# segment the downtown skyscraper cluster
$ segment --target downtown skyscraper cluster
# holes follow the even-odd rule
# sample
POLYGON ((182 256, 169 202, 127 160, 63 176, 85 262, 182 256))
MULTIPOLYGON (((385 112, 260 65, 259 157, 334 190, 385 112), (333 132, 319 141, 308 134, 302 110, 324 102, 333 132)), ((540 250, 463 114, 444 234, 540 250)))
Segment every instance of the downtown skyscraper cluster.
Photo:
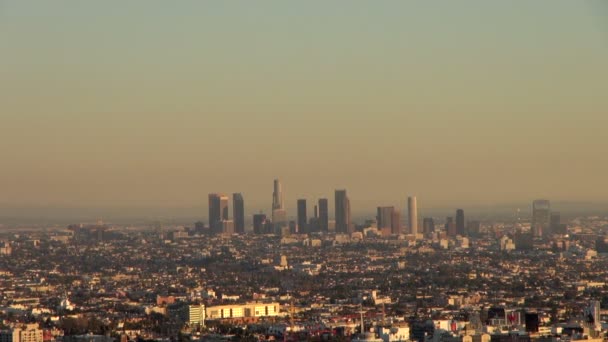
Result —
MULTIPOLYGON (((261 212, 253 215, 253 232, 261 234, 276 233, 305 233, 334 231, 338 233, 354 233, 354 224, 351 219, 351 212, 350 201, 345 190, 335 190, 335 224, 330 227, 329 214, 329 203, 327 198, 320 198, 314 208, 312 217, 308 218, 307 203, 306 199, 297 199, 297 219, 293 221, 288 220, 287 212, 284 202, 282 185, 280 179, 275 179, 273 183, 271 218, 261 212)), ((218 193, 212 193, 208 195, 209 223, 209 231, 213 233, 231 234, 235 233, 240 234, 245 233, 244 197, 241 193, 233 194, 233 218, 229 219, 228 196, 218 193)))
MULTIPOLYGON (((285 206, 282 184, 279 179, 274 179, 273 184, 271 211, 271 217, 262 212, 253 214, 253 232, 259 234, 317 233, 332 232, 343 234, 350 234, 356 231, 356 224, 352 221, 351 202, 346 189, 336 189, 334 193, 334 220, 329 221, 329 202, 327 198, 319 198, 310 213, 307 199, 299 198, 296 202, 296 220, 290 220, 285 206)), ((213 233, 230 234, 241 234, 245 233, 244 199, 241 193, 233 193, 233 211, 232 220, 229 216, 228 196, 212 192, 209 196, 209 231, 213 233)), ((378 228, 382 235, 418 234, 418 213, 416 197, 407 197, 407 210, 408 218, 405 230, 403 228, 402 217, 398 208, 391 206, 377 208, 376 222, 369 222, 378 228)))
MULTIPOLYGON (((352 220, 350 199, 346 189, 335 189, 334 194, 334 220, 329 220, 329 199, 320 197, 310 209, 308 199, 300 198, 296 200, 296 212, 290 218, 286 208, 282 184, 279 179, 274 179, 271 201, 271 215, 269 216, 263 212, 254 213, 252 219, 252 232, 256 234, 276 234, 280 235, 318 233, 351 234, 355 232, 364 232, 366 228, 374 228, 376 234, 384 237, 406 235, 410 239, 418 239, 435 235, 448 238, 463 237, 478 234, 480 229, 479 221, 466 222, 464 209, 457 209, 454 216, 448 216, 440 229, 436 229, 435 219, 428 217, 423 217, 421 229, 419 228, 418 205, 416 196, 408 196, 405 205, 407 218, 403 219, 399 206, 377 206, 375 219, 368 220, 357 226, 352 220)), ((232 218, 229 214, 229 197, 219 193, 210 193, 209 198, 209 223, 207 231, 216 234, 243 234, 250 230, 246 228, 244 197, 241 193, 233 193, 232 198, 232 218)), ((559 227, 559 214, 551 215, 548 210, 548 201, 535 201, 533 205, 534 212, 532 226, 533 231, 548 231, 550 227, 559 227)))
POLYGON ((208 206, 209 212, 208 216, 209 220, 209 228, 211 232, 216 233, 232 234, 234 233, 241 234, 245 233, 244 199, 242 193, 233 193, 233 220, 229 219, 229 206, 228 208, 229 197, 223 194, 215 193, 208 194, 208 206))

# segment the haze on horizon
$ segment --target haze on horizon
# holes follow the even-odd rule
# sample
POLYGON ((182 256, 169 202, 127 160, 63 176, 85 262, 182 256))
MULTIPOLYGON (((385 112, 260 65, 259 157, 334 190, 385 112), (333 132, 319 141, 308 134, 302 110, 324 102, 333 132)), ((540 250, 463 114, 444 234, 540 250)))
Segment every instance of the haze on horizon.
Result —
POLYGON ((15 0, 0 3, 0 207, 201 207, 204 213, 208 192, 244 193, 247 211, 270 208, 273 178, 281 178, 288 206, 294 206, 296 198, 333 198, 334 189, 347 188, 355 210, 380 205, 404 205, 407 194, 416 194, 422 206, 458 206, 524 202, 537 198, 557 200, 603 202, 608 198, 608 167, 606 131, 608 117, 608 6, 602 1, 545 0, 532 2, 444 1, 316 1, 294 2, 107 1, 99 2, 59 1, 39 2, 15 0))

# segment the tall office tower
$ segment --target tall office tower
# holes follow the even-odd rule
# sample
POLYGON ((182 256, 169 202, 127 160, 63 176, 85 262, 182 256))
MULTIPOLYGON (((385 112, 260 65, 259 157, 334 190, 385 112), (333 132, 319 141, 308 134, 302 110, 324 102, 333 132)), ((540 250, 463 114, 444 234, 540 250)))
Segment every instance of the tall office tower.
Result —
POLYGON ((235 233, 240 234, 245 234, 244 211, 244 201, 243 197, 241 193, 233 193, 233 213, 234 229, 235 233))
POLYGON ((321 230, 319 226, 318 206, 314 204, 313 211, 313 215, 309 220, 307 224, 307 233, 319 232, 321 230))
POLYGON ((423 234, 427 235, 433 233, 435 230, 435 226, 433 218, 423 218, 423 234))
POLYGON ((209 218, 209 225, 212 231, 217 232, 222 229, 221 222, 224 220, 228 220, 228 196, 221 194, 216 193, 208 194, 209 218))
POLYGON ((462 209, 457 209, 456 214, 456 231, 457 235, 464 236, 465 236, 465 221, 464 210, 462 209))
POLYGON ((377 228, 382 231, 383 229, 387 229, 390 231, 392 227, 392 221, 394 209, 394 207, 390 206, 386 206, 388 207, 377 207, 377 228))
POLYGON ((451 237, 455 237, 457 234, 455 222, 454 223, 453 217, 447 217, 446 219, 445 230, 448 236, 451 237))
POLYGON ((229 220, 229 197, 225 195, 222 195, 220 199, 220 204, 221 220, 229 220))
POLYGON ((532 209, 532 217, 531 228, 534 236, 537 237, 549 236, 551 233, 549 232, 550 214, 550 200, 533 200, 532 209))
POLYGON ((297 202, 297 217, 298 233, 308 233, 308 229, 307 224, 308 220, 307 217, 307 213, 306 200, 304 199, 298 199, 297 202))
POLYGON ((280 180, 275 178, 274 183, 273 197, 272 208, 273 210, 278 209, 284 209, 283 206, 283 197, 280 180))
POLYGON ((417 209, 417 201, 415 196, 410 196, 412 197, 408 197, 408 233, 411 234, 415 235, 418 233, 418 229, 417 224, 418 226, 417 209))
POLYGON ((567 227, 566 225, 561 223, 561 216, 559 212, 551 212, 550 219, 550 230, 552 234, 559 234, 563 235, 567 233, 567 227))
POLYGON ((265 230, 267 222, 267 218, 265 214, 260 213, 258 214, 254 214, 253 217, 253 230, 255 234, 263 234, 267 232, 265 230))
POLYGON ((335 229, 336 233, 351 233, 353 230, 350 220, 350 202, 346 192, 346 190, 335 190, 335 229))
POLYGON ((392 221, 391 229, 391 233, 395 235, 398 235, 402 233, 401 216, 400 211, 398 210, 393 210, 392 215, 391 221, 392 221))
POLYGON ((281 184, 279 179, 275 179, 274 182, 273 198, 272 207, 272 222, 275 226, 275 228, 288 223, 287 220, 287 215, 283 205, 283 196, 282 191, 281 184))
POLYGON ((328 199, 324 198, 320 198, 318 202, 318 211, 319 227, 319 231, 324 232, 328 232, 329 230, 329 226, 328 199))

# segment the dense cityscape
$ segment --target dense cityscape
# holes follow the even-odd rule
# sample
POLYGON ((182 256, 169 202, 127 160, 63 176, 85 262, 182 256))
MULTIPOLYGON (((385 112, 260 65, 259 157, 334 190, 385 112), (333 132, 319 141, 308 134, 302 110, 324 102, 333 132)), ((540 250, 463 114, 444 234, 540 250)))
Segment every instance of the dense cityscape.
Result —
POLYGON ((281 0, 155 1, 0 0, 0 342, 205 342, 209 341, 464 342, 608 342, 608 157, 608 0, 458 1, 281 0))
POLYGON ((533 200, 531 217, 488 221, 468 218, 464 209, 454 209, 454 217, 418 217, 417 197, 407 197, 403 217, 398 205, 377 207, 377 215, 362 222, 353 222, 347 190, 335 190, 333 216, 331 220, 328 198, 315 199, 311 214, 306 199, 298 199, 295 216, 285 210, 281 181, 275 179, 272 194, 271 214, 257 213, 250 218, 245 218, 245 196, 237 192, 230 197, 217 193, 208 194, 208 217, 189 226, 129 225, 98 223, 75 223, 67 226, 3 231, 0 253, 0 282, 2 326, 0 342, 84 341, 97 342, 122 341, 262 340, 409 341, 429 342, 605 340, 607 327, 608 285, 605 269, 608 253, 608 217, 588 216, 563 220, 547 200, 533 200))

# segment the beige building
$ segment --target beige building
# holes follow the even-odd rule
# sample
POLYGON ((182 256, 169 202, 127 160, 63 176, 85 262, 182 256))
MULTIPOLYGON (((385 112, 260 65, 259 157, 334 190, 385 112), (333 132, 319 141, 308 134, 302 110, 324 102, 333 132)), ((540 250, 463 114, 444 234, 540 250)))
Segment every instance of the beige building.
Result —
POLYGON ((5 330, 0 331, 0 342, 43 342, 43 331, 39 328, 38 324, 26 324, 17 326, 11 329, 5 330))
POLYGON ((206 313, 205 306, 201 304, 197 304, 199 305, 189 305, 188 308, 188 323, 191 325, 199 325, 204 326, 205 324, 206 313))
POLYGON ((244 304, 222 305, 206 307, 206 319, 227 319, 250 318, 271 317, 278 316, 280 307, 279 303, 248 303, 244 304))

